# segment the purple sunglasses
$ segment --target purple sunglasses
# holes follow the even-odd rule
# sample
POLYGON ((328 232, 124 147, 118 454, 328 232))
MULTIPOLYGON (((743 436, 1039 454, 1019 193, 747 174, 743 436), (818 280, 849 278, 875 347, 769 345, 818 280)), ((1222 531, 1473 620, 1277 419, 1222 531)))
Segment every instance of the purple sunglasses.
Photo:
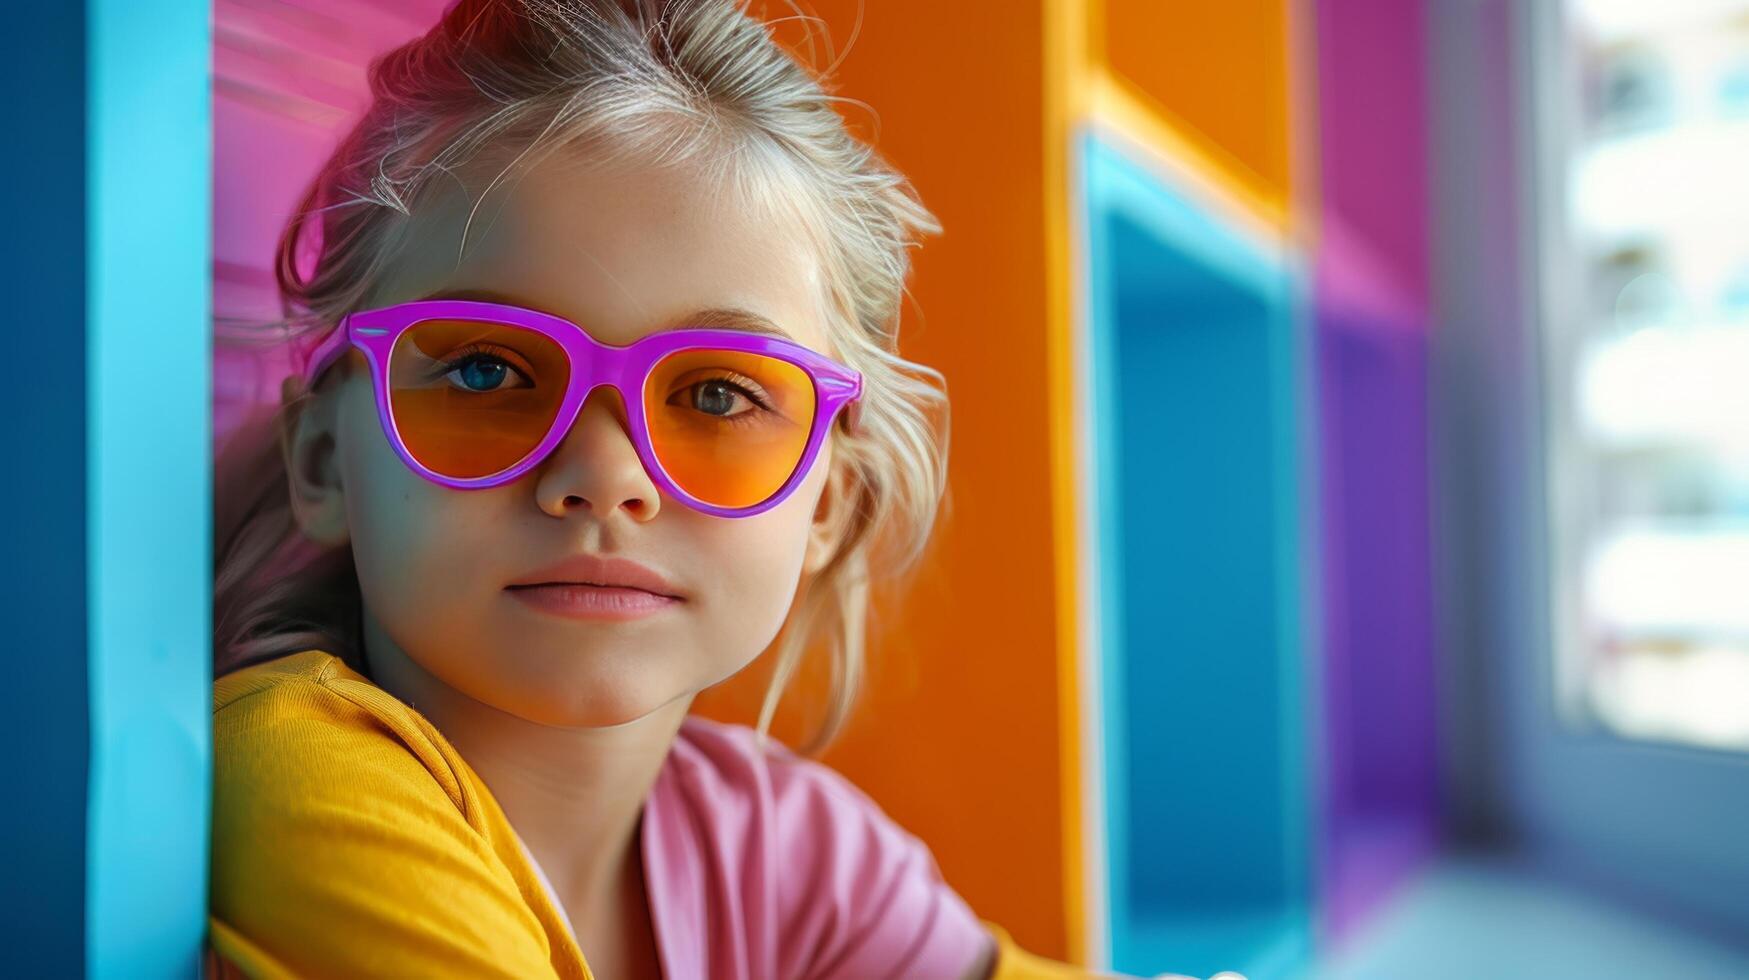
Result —
POLYGON ((369 366, 380 421, 393 449, 416 474, 449 489, 485 489, 513 481, 541 463, 560 444, 592 391, 604 383, 617 389, 626 408, 630 439, 649 477, 663 492, 702 512, 721 517, 752 517, 780 504, 806 477, 840 408, 850 434, 858 430, 862 375, 789 339, 737 329, 685 328, 652 333, 623 348, 599 343, 571 320, 523 307, 475 300, 437 299, 415 301, 349 314, 309 355, 303 375, 305 390, 353 346, 362 352, 369 366), (715 375, 675 389, 676 395, 710 385, 753 406, 745 413, 719 415, 647 400, 657 386, 714 371, 715 375), (445 378, 472 370, 475 378, 524 381, 520 388, 471 388, 445 378))

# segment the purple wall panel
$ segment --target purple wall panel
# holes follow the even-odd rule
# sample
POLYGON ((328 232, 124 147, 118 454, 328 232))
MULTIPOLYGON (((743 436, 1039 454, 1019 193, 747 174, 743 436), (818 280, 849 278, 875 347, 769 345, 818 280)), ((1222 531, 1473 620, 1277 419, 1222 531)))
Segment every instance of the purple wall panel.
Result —
POLYGON ((1423 4, 1414 0, 1316 0, 1321 226, 1313 273, 1320 400, 1325 619, 1323 681, 1325 740, 1319 850, 1319 931, 1327 941, 1339 941, 1435 847, 1438 834, 1437 682, 1433 646, 1427 390, 1428 270, 1428 168, 1423 4))
POLYGON ((1390 325, 1324 313, 1319 320, 1318 357, 1323 384, 1322 429, 1325 571, 1324 689, 1326 712, 1320 915, 1324 934, 1337 939, 1426 854, 1435 841, 1437 804, 1436 685, 1431 636, 1431 612, 1426 336, 1419 324, 1390 325))
POLYGON ((1387 257, 1339 212, 1328 211, 1321 216, 1314 270, 1316 295, 1321 309, 1359 318, 1372 324, 1372 329, 1426 329, 1426 298, 1415 294, 1406 288, 1387 257))

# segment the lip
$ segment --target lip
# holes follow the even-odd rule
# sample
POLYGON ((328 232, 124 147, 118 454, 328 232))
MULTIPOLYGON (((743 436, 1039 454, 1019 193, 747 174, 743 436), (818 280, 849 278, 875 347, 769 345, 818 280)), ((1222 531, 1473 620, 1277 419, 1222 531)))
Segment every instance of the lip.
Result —
POLYGON ((631 560, 585 555, 574 556, 531 573, 506 587, 507 592, 521 602, 539 611, 569 618, 620 621, 642 618, 685 601, 672 582, 656 571, 631 560))
POLYGON ((657 571, 629 559, 579 554, 536 570, 509 584, 506 589, 518 593, 559 590, 536 590, 540 586, 593 586, 599 593, 634 591, 641 592, 656 598, 679 601, 685 598, 674 583, 657 571))
POLYGON ((510 589, 510 594, 519 601, 539 611, 574 619, 622 621, 642 618, 679 604, 681 600, 636 589, 577 585, 540 585, 510 589))

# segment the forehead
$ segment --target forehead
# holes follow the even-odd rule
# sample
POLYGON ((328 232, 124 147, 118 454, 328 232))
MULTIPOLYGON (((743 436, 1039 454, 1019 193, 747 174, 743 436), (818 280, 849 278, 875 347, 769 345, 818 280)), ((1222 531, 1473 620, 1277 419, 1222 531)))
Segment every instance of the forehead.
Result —
POLYGON ((516 175, 508 175, 482 197, 475 188, 490 182, 490 173, 464 189, 455 183, 411 218, 391 270, 367 305, 378 306, 440 294, 467 293, 523 305, 572 319, 604 343, 621 345, 709 310, 739 310, 774 323, 785 335, 815 350, 828 351, 818 253, 799 216, 746 199, 696 163, 647 166, 589 164, 559 151, 516 175))

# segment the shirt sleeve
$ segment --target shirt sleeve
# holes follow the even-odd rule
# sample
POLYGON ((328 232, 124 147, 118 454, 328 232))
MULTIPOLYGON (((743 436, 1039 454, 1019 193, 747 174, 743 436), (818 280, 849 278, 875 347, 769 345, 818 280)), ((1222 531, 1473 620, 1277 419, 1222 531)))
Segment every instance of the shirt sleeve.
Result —
MULTIPOLYGON (((265 703, 234 706, 215 720, 209 933, 211 949, 234 973, 252 977, 429 977, 534 978, 555 976, 546 936, 510 873, 420 757, 379 726, 303 711, 283 711, 265 703)), ((311 683, 295 694, 296 699, 344 698, 311 683)))
POLYGON ((891 819, 871 798, 829 766, 779 750, 771 762, 773 793, 777 803, 779 837, 784 853, 784 945, 797 953, 797 975, 812 980, 863 980, 881 977, 962 980, 996 940, 961 897, 946 883, 928 846, 891 819))

